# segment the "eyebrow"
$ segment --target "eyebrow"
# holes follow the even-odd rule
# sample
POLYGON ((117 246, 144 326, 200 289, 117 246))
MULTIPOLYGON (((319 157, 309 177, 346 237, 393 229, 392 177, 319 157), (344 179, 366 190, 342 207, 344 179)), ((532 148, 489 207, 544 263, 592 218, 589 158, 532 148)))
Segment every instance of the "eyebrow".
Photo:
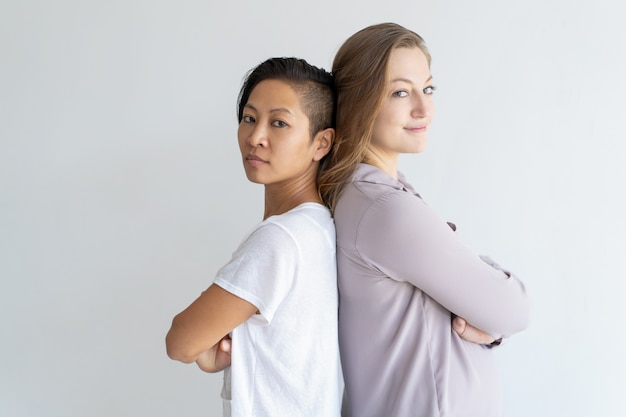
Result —
MULTIPOLYGON (((271 113, 287 113, 293 116, 295 116, 295 115, 292 111, 287 108, 281 107, 277 107, 279 108, 273 108, 268 111, 271 113)), ((244 108, 248 108, 253 110, 255 111, 259 111, 253 105, 248 103, 244 107, 244 108)))
MULTIPOLYGON (((407 82, 405 83, 415 84, 412 80, 405 78, 399 77, 401 78, 397 78, 393 79, 390 81, 391 83, 396 82, 407 82)), ((433 79, 432 75, 431 75, 426 79, 425 83, 427 83, 433 79)))

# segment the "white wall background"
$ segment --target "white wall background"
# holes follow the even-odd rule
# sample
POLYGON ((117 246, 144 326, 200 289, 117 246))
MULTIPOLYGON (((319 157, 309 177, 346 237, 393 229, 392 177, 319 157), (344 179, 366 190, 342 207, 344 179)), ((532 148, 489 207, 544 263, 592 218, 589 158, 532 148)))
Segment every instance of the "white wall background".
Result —
POLYGON ((172 317, 209 285, 215 272, 228 259, 242 235, 262 217, 262 189, 245 181, 236 146, 235 100, 244 72, 269 56, 299 56, 328 69, 338 46, 352 33, 369 24, 393 20, 423 34, 433 54, 437 114, 427 153, 402 159, 401 167, 430 204, 457 225, 465 240, 479 252, 489 254, 524 278, 534 302, 532 326, 500 348, 508 416, 626 416, 623 393, 626 384, 625 337, 626 243, 625 161, 626 29, 623 24, 624 6, 613 0, 446 1, 278 1, 252 2, 114 0, 109 2, 21 0, 0 3, 0 416, 35 416, 218 416, 221 378, 167 359, 163 341, 172 317))

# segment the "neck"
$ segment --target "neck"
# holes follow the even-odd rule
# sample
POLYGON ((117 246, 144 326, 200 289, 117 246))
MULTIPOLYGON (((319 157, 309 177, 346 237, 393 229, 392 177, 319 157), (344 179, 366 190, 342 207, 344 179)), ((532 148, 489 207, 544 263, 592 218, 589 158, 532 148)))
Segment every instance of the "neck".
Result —
POLYGON ((363 161, 365 163, 374 166, 379 169, 386 173, 393 178, 397 180, 398 178, 398 172, 397 168, 398 164, 398 154, 384 154, 377 152, 373 151, 369 149, 363 161))
POLYGON ((265 201, 264 220, 271 216, 282 214, 304 203, 310 202, 323 204, 322 200, 317 189, 316 183, 313 181, 304 186, 298 186, 294 185, 290 186, 268 185, 265 186, 265 201))

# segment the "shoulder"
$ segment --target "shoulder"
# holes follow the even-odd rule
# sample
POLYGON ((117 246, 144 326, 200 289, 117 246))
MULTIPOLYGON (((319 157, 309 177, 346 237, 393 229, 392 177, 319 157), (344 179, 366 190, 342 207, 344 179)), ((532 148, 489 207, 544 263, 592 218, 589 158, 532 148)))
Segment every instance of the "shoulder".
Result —
POLYGON ((304 203, 282 214, 268 218, 266 221, 267 224, 272 224, 287 230, 298 230, 304 228, 319 228, 320 226, 324 228, 332 227, 333 220, 330 212, 328 208, 316 203, 304 203))
POLYGON ((422 200, 412 187, 405 179, 404 175, 400 171, 398 174, 398 179, 393 178, 383 171, 373 166, 366 164, 360 164, 357 169, 351 181, 345 187, 339 197, 335 213, 340 212, 352 213, 377 207, 384 206, 389 209, 393 209, 398 206, 413 205, 423 204, 422 200))
POLYGON ((397 189, 376 184, 356 183, 347 189, 342 201, 337 206, 335 213, 338 245, 346 249, 352 248, 364 254, 368 253, 373 256, 380 251, 394 251, 398 249, 397 245, 404 245, 415 248, 418 243, 423 243, 443 230, 450 231, 449 226, 440 216, 417 195, 410 191, 397 189))
POLYGON ((328 208, 320 204, 311 202, 300 204, 300 205, 282 214, 268 218, 267 220, 276 223, 289 224, 307 222, 325 222, 331 219, 331 215, 328 208))
POLYGON ((347 250, 356 250, 362 254, 367 253, 370 247, 373 251, 388 250, 398 242, 397 236, 403 236, 415 227, 414 223, 425 219, 419 213, 425 204, 421 199, 412 193, 384 185, 361 182, 363 183, 350 183, 340 198, 334 213, 337 233, 337 245, 347 250))
POLYGON ((392 220, 393 217, 402 216, 407 212, 412 213, 427 205, 422 199, 411 191, 398 189, 384 184, 380 184, 365 182, 354 182, 347 185, 339 199, 335 213, 335 218, 338 223, 344 218, 365 217, 382 217, 383 220, 392 220))
POLYGON ((265 228, 281 229, 282 233, 289 235, 294 241, 299 241, 303 239, 323 237, 327 240, 335 240, 335 228, 334 221, 328 208, 322 205, 315 203, 304 203, 289 211, 280 215, 270 217, 261 226, 265 228))

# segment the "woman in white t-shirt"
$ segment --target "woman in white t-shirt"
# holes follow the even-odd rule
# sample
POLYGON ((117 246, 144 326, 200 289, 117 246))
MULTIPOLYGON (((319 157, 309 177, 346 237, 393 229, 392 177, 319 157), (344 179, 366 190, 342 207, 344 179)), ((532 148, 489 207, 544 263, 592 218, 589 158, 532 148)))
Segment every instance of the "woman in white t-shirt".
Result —
POLYGON ((174 319, 166 338, 167 352, 171 358, 186 363, 196 362, 201 369, 208 372, 225 371, 223 391, 224 415, 241 416, 339 416, 341 403, 342 383, 338 344, 337 317, 338 299, 336 283, 335 230, 330 211, 323 203, 317 188, 317 174, 334 142, 334 96, 332 75, 297 58, 272 58, 260 64, 248 74, 239 95, 238 110, 238 139, 245 171, 249 180, 265 186, 265 208, 263 221, 247 234, 229 262, 219 270, 212 285, 174 319))

